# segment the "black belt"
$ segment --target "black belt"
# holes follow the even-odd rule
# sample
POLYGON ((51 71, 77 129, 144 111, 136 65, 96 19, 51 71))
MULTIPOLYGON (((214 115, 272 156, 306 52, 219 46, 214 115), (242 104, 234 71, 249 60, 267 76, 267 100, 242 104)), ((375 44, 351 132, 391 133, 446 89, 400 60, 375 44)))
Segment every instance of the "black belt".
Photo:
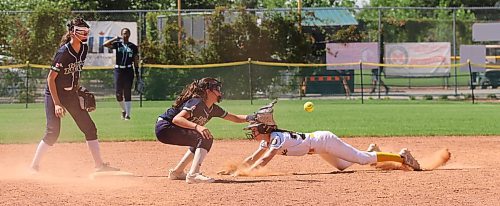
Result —
POLYGON ((118 69, 132 68, 132 65, 125 65, 127 66, 123 65, 115 65, 115 68, 118 69))
POLYGON ((293 133, 291 134, 292 138, 296 139, 301 138, 303 140, 307 139, 306 138, 306 135, 302 133, 293 133))

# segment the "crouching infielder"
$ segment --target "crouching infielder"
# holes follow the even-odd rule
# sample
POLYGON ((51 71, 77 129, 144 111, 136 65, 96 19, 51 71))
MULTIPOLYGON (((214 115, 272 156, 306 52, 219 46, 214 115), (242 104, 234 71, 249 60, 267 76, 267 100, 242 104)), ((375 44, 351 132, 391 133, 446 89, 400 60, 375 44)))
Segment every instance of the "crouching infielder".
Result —
MULTIPOLYGON (((398 162, 408 166, 414 170, 421 170, 419 164, 406 148, 402 149, 399 154, 385 152, 381 152, 375 144, 371 144, 367 151, 361 151, 346 143, 330 131, 318 131, 310 133, 301 133, 279 129, 272 118, 272 108, 265 112, 259 111, 257 114, 257 120, 266 120, 264 121, 255 121, 244 129, 251 130, 245 135, 249 138, 261 141, 259 148, 251 155, 244 160, 242 164, 247 166, 243 173, 250 173, 256 169, 263 167, 269 163, 275 155, 300 156, 308 154, 319 154, 323 159, 336 168, 340 170, 344 170, 355 163, 362 165, 373 164, 378 162, 391 161, 398 162), (268 116, 265 118, 259 118, 259 115, 268 116)), ((223 170, 218 174, 233 174, 234 176, 243 175, 236 171, 229 171, 223 170)))

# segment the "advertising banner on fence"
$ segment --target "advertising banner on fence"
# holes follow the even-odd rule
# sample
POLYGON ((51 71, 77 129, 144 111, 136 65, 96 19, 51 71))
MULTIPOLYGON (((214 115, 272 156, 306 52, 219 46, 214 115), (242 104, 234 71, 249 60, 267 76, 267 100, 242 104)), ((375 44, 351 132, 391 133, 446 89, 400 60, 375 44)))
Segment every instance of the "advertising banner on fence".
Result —
POLYGON ((120 35, 122 28, 126 28, 130 29, 131 35, 129 41, 137 45, 138 40, 137 23, 135 22, 128 22, 106 21, 88 21, 91 28, 90 35, 88 41, 89 47, 89 51, 84 65, 91 66, 115 66, 115 54, 116 50, 112 50, 107 48, 103 46, 104 42, 107 40, 120 35))
POLYGON ((450 71, 449 67, 438 67, 450 64, 451 46, 449 42, 436 42, 434 43, 403 43, 385 44, 385 55, 384 59, 386 64, 405 65, 416 65, 418 66, 408 67, 397 66, 391 67, 385 67, 385 73, 387 77, 429 77, 448 76, 450 75, 450 71))
MULTIPOLYGON (((378 43, 326 43, 326 60, 327 64, 355 63, 362 62, 379 63, 378 43)), ((359 69, 359 64, 354 66, 330 66, 326 68, 329 70, 346 70, 359 69)), ((378 67, 370 66, 363 66, 363 69, 372 69, 378 67)))

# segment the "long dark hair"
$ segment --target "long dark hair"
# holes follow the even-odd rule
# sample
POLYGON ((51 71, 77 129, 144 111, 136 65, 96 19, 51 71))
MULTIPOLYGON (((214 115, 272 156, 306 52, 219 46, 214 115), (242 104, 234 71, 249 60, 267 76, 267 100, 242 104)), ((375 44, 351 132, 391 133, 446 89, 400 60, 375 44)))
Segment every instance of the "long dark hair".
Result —
POLYGON ((181 93, 176 99, 172 107, 177 108, 181 107, 186 101, 192 98, 196 98, 196 97, 205 99, 207 94, 206 93, 206 89, 212 89, 212 85, 220 85, 220 83, 217 79, 209 77, 208 77, 197 80, 196 80, 186 86, 181 93))
POLYGON ((67 32, 62 36, 59 47, 60 47, 69 42, 70 42, 71 38, 70 32, 72 31, 74 26, 86 27, 88 28, 90 27, 81 17, 77 17, 73 19, 66 25, 67 27, 67 32))

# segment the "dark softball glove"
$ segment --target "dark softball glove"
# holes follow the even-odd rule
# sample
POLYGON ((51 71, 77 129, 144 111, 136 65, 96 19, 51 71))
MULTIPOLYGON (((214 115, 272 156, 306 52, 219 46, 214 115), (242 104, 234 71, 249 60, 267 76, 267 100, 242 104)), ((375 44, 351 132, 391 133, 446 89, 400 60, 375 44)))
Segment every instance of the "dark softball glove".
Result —
POLYGON ((88 90, 84 87, 80 87, 78 90, 79 101, 80 103, 80 108, 85 111, 90 112, 94 111, 96 108, 96 103, 94 95, 88 90))

